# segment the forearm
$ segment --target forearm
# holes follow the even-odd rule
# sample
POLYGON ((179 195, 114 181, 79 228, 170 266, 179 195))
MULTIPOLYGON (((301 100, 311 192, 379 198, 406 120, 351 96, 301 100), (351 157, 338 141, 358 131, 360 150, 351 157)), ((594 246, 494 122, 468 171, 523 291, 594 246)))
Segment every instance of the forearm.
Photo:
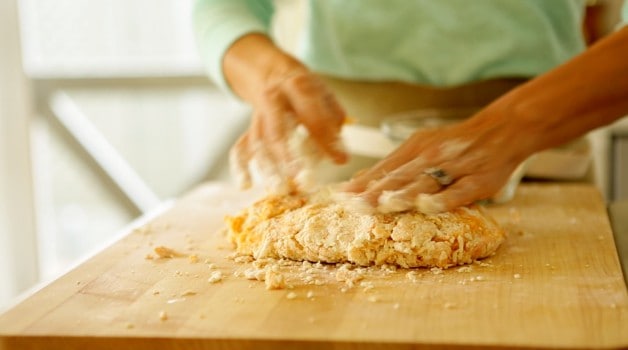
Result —
POLYGON ((211 80, 223 90, 230 91, 223 73, 223 60, 226 52, 236 41, 250 33, 264 33, 268 32, 273 11, 271 0, 195 0, 193 19, 194 29, 200 54, 211 80))
MULTIPOLYGON (((497 110, 502 124, 512 131, 512 139, 523 145, 526 150, 534 152, 559 145, 584 134, 593 129, 610 123, 628 113, 628 27, 625 27, 568 62, 512 91, 487 108, 497 110)), ((480 115, 478 119, 493 118, 488 114, 480 115)))
POLYGON ((234 92, 243 99, 248 102, 253 103, 259 98, 264 86, 271 81, 275 77, 282 76, 286 71, 290 71, 296 69, 304 69, 302 65, 296 60, 279 49, 266 35, 258 33, 253 33, 244 36, 237 40, 226 52, 222 62, 223 72, 228 83, 234 92))

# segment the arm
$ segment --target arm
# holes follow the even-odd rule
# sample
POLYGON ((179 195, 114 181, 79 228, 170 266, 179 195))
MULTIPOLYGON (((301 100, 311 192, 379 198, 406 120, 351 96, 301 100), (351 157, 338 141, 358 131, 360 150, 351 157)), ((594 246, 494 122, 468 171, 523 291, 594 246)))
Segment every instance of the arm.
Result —
POLYGON ((568 62, 520 87, 502 98, 492 108, 497 110, 502 109, 504 114, 512 114, 515 125, 530 134, 541 136, 533 140, 520 140, 525 145, 524 152, 531 153, 562 144, 598 127, 611 123, 628 113, 628 27, 624 27, 568 62))
POLYGON ((222 90, 230 91, 222 70, 222 61, 227 50, 236 41, 243 36, 250 33, 268 33, 273 10, 271 0, 196 0, 193 9, 193 25, 199 52, 206 68, 209 76, 222 90))
MULTIPOLYGON (((276 190, 296 181, 310 162, 322 156, 327 156, 337 163, 344 163, 349 157, 341 146, 339 134, 345 113, 319 78, 298 61, 278 48, 267 35, 265 30, 256 30, 251 21, 251 7, 238 7, 239 11, 228 12, 217 15, 211 9, 200 6, 197 10, 197 27, 208 28, 210 33, 215 32, 214 26, 220 27, 223 21, 234 22, 229 16, 248 18, 249 29, 237 31, 241 35, 237 36, 232 32, 228 33, 229 40, 224 40, 217 34, 199 36, 213 58, 210 63, 210 75, 223 79, 221 85, 230 87, 233 92, 253 106, 254 111, 250 126, 231 150, 230 163, 240 185, 245 188, 253 184, 249 169, 254 162, 264 179, 272 181, 268 185, 276 190), (305 144, 309 154, 298 154, 291 139, 300 124, 308 131, 305 144), (212 38, 223 43, 224 52, 222 56, 215 55, 212 38), (204 18, 203 12, 212 18, 204 18)), ((201 4, 216 3, 216 1, 200 0, 201 4)), ((224 2, 226 7, 232 7, 231 2, 224 2)))
POLYGON ((367 172, 356 177, 347 184, 346 190, 358 193, 372 204, 389 211, 405 210, 415 207, 424 212, 439 212, 453 209, 493 195, 501 188, 517 165, 535 152, 564 143, 600 126, 608 124, 628 113, 628 27, 624 27, 573 59, 545 74, 536 78, 504 95, 468 120, 455 126, 437 130, 417 132, 398 149, 367 172), (431 177, 424 173, 429 168, 442 168, 454 181, 450 186, 441 186, 431 177))
POLYGON ((253 106, 254 112, 250 128, 238 141, 231 152, 231 165, 241 187, 248 187, 251 183, 249 164, 255 160, 263 176, 271 180, 270 186, 275 190, 293 182, 299 182, 309 162, 316 161, 321 155, 329 157, 336 163, 344 163, 348 157, 340 142, 339 133, 345 117, 345 113, 334 97, 326 88, 320 79, 297 60, 277 48, 267 36, 259 34, 250 34, 241 38, 230 47, 223 60, 223 70, 227 80, 235 93, 253 106), (307 131, 307 153, 299 152, 291 140, 298 125, 304 126, 307 131))

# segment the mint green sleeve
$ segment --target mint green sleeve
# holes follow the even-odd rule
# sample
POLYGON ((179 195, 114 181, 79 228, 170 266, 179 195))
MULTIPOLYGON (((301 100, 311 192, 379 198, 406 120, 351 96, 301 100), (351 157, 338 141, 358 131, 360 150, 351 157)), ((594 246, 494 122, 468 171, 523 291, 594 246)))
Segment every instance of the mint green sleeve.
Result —
POLYGON ((623 26, 628 25, 628 0, 624 0, 624 3, 622 9, 622 14, 621 16, 622 20, 620 26, 623 26))
POLYGON ((196 0, 193 11, 193 24, 199 51, 208 75, 219 87, 225 91, 231 92, 222 70, 222 60, 226 51, 235 41, 244 35, 253 32, 268 33, 273 12, 272 0, 196 0))

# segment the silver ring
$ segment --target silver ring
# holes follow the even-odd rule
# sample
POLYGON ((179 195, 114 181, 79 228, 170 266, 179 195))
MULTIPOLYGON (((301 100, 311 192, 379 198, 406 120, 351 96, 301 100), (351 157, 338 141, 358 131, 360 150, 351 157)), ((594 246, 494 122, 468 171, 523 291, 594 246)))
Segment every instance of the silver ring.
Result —
POLYGON ((430 167, 432 168, 424 169, 423 173, 433 178, 439 185, 444 186, 450 185, 453 181, 453 180, 443 169, 434 167, 430 167))

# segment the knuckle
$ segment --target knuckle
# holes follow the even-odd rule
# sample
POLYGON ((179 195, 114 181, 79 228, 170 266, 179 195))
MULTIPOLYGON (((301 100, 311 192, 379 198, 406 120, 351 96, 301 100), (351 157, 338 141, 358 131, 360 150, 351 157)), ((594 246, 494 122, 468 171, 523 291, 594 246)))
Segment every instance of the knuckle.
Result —
POLYGON ((322 84, 319 79, 314 76, 313 74, 304 72, 305 73, 300 73, 293 76, 286 82, 291 89, 299 93, 304 94, 312 94, 321 90, 322 84))
POLYGON ((307 123, 306 127, 307 127, 308 131, 312 137, 314 137, 320 140, 321 139, 325 140, 334 138, 333 137, 333 135, 327 132, 327 128, 323 125, 322 124, 324 123, 307 123))
POLYGON ((264 89, 261 93, 262 96, 265 100, 274 101, 279 99, 281 95, 281 90, 279 86, 275 85, 271 85, 264 88, 264 89))

